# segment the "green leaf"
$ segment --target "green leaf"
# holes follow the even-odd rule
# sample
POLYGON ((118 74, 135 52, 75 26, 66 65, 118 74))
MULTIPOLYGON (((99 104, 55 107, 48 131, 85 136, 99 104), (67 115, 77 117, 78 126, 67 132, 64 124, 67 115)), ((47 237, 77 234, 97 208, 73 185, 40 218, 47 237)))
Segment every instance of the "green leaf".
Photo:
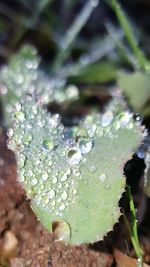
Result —
POLYGON ((117 68, 115 64, 113 62, 109 61, 101 61, 103 62, 93 64, 82 70, 79 75, 71 77, 71 81, 75 82, 86 83, 100 83, 109 82, 115 80, 117 75, 117 68))
POLYGON ((122 74, 118 80, 118 85, 125 95, 130 105, 131 105, 135 112, 137 112, 141 113, 146 116, 150 114, 149 99, 150 101, 150 75, 139 72, 136 72, 132 74, 122 74))
POLYGON ((16 153, 18 169, 18 178, 25 188, 28 197, 31 201, 32 208, 45 227, 50 231, 53 229, 57 234, 59 239, 75 245, 92 242, 102 239, 109 231, 113 229, 113 225, 117 222, 120 215, 120 211, 118 203, 125 186, 125 179, 123 176, 123 168, 125 163, 131 156, 135 149, 140 143, 142 139, 142 133, 139 127, 133 120, 132 115, 128 112, 118 112, 118 106, 110 105, 110 109, 102 114, 93 114, 86 117, 76 129, 75 138, 70 137, 70 129, 65 129, 60 122, 60 118, 56 115, 47 115, 45 110, 31 100, 24 102, 20 110, 13 114, 14 126, 8 131, 9 139, 9 148, 16 153))

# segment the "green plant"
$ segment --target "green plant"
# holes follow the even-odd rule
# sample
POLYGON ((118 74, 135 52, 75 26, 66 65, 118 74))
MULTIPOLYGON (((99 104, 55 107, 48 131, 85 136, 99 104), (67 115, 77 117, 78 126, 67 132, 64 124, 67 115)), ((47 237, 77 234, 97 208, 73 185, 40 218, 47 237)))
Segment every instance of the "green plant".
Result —
POLYGON ((37 53, 37 50, 33 46, 29 45, 24 45, 17 53, 12 56, 9 62, 9 65, 4 65, 1 69, 0 76, 1 84, 0 93, 1 93, 0 97, 3 105, 5 124, 7 127, 11 125, 10 121, 10 117, 11 113, 16 105, 20 105, 20 101, 27 95, 31 95, 40 100, 43 106, 47 105, 48 103, 53 101, 60 102, 69 101, 78 98, 78 88, 74 85, 69 84, 65 86, 64 81, 60 79, 56 80, 52 80, 46 73, 45 71, 41 70, 40 62, 41 60, 37 53))
MULTIPOLYGON (((122 174, 124 164, 131 156, 134 150, 140 143, 142 139, 142 133, 129 112, 120 112, 120 106, 114 102, 109 106, 109 110, 101 114, 95 114, 87 116, 76 129, 64 129, 58 116, 47 115, 45 110, 44 110, 32 100, 26 100, 19 109, 13 115, 14 124, 12 129, 8 131, 9 139, 9 148, 15 152, 17 159, 19 181, 23 183, 28 198, 31 199, 31 205, 34 211, 43 224, 48 230, 52 230, 52 223, 62 221, 66 223, 65 231, 63 231, 63 239, 67 242, 73 244, 78 244, 96 241, 103 238, 106 233, 113 228, 114 223, 118 220, 120 214, 118 202, 124 190, 125 180, 122 174)), ((62 234, 58 237, 62 239, 62 234)))
MULTIPOLYGON (((8 130, 8 147, 15 152, 18 166, 18 179, 22 183, 28 197, 31 201, 32 208, 46 229, 54 231, 57 238, 71 244, 78 244, 97 241, 104 238, 108 231, 112 230, 121 213, 118 204, 120 198, 125 188, 125 178, 123 174, 124 165, 142 141, 143 135, 139 120, 133 120, 133 114, 127 109, 122 97, 114 98, 101 114, 96 112, 86 116, 76 127, 68 128, 63 125, 59 116, 47 113, 46 105, 53 101, 59 102, 68 101, 73 96, 78 97, 78 90, 74 85, 70 92, 66 85, 69 80, 91 83, 117 81, 135 111, 145 114, 145 108, 149 95, 148 74, 139 72, 129 86, 128 91, 128 84, 122 77, 118 79, 118 60, 112 60, 111 55, 106 61, 97 63, 98 60, 115 49, 115 43, 121 42, 121 48, 123 48, 122 33, 115 32, 115 40, 108 44, 110 34, 103 40, 99 54, 99 46, 90 53, 81 55, 78 61, 72 64, 64 65, 71 52, 75 39, 99 1, 90 0, 85 5, 66 34, 62 39, 58 48, 58 54, 50 68, 49 76, 41 69, 40 58, 32 47, 23 47, 21 51, 11 58, 9 65, 2 68, 1 77, 2 85, 1 89, 7 124, 12 127, 8 130), (139 79, 146 91, 142 99, 135 91, 131 89, 139 79), (135 94, 140 102, 134 101, 135 94)), ((118 17, 130 46, 133 52, 135 61, 134 67, 139 70, 148 71, 149 63, 135 41, 127 20, 116 0, 110 2, 118 17)))

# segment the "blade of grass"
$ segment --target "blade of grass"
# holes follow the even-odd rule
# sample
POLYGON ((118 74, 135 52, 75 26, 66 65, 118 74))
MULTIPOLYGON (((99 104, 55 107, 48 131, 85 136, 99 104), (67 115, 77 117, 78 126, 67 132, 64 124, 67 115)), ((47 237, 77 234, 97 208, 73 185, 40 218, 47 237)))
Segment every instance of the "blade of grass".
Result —
POLYGON ((125 13, 122 9, 120 4, 116 1, 118 0, 110 0, 112 1, 107 1, 108 3, 112 8, 116 15, 121 26, 124 31, 126 38, 138 62, 140 68, 146 71, 150 71, 150 62, 149 62, 141 49, 139 48, 137 40, 136 40, 133 32, 132 27, 125 13))
POLYGON ((143 257, 143 253, 141 248, 140 245, 138 237, 137 223, 136 212, 134 204, 132 195, 131 190, 129 185, 127 185, 126 189, 127 195, 129 202, 130 211, 131 215, 131 225, 127 219, 126 215, 124 213, 124 219, 128 229, 130 236, 133 247, 137 256, 138 262, 138 267, 142 267, 143 257))
POLYGON ((52 69, 53 72, 57 72, 61 67, 63 63, 69 54, 71 49, 71 47, 75 40, 77 36, 86 23, 94 9, 98 4, 100 2, 97 0, 91 0, 87 1, 83 8, 75 19, 73 23, 70 27, 66 33, 64 37, 60 43, 61 44, 59 49, 58 54, 54 62, 52 69))

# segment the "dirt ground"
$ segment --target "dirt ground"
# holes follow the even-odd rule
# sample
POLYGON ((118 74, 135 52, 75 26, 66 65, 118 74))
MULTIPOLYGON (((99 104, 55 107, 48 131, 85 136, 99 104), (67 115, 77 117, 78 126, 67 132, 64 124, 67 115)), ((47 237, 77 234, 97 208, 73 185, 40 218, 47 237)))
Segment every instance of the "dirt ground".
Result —
MULTIPOLYGON (((7 150, 6 143, 6 136, 3 134, 0 135, 0 258, 1 266, 22 267, 102 267, 132 267, 137 266, 137 260, 130 256, 135 256, 133 250, 131 249, 130 242, 121 218, 120 223, 115 226, 114 232, 110 233, 106 239, 102 242, 90 245, 84 245, 73 247, 56 242, 54 238, 54 235, 45 231, 34 215, 30 207, 29 202, 25 197, 24 191, 18 183, 16 177, 16 164, 14 155, 11 151, 7 150)), ((147 264, 143 266, 150 266, 150 253, 150 231, 148 227, 149 223, 147 218, 146 221, 147 223, 143 223, 141 234, 141 242, 144 253, 144 260, 147 264)), ((150 217, 148 214, 146 218, 150 217)))

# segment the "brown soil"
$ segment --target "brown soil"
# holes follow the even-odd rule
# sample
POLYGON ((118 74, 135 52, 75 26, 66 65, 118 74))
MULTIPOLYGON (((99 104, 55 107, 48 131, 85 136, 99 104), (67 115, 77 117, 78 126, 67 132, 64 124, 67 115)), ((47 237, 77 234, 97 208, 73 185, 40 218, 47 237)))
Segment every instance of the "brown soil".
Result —
MULTIPOLYGON (((16 169, 16 164, 14 154, 6 148, 6 138, 2 133, 0 136, 0 249, 0 256, 1 266, 22 267, 30 266, 31 267, 108 267, 119 266, 117 267, 133 266, 137 266, 137 260, 127 256, 114 248, 115 246, 119 247, 120 241, 124 245, 120 248, 127 250, 126 242, 117 235, 117 238, 111 235, 103 242, 99 242, 93 245, 85 245, 73 247, 56 242, 53 235, 45 231, 34 215, 30 207, 29 202, 25 197, 24 191, 18 183, 16 177, 17 176, 16 169), (114 242, 115 239, 116 245, 114 242)), ((143 238, 143 245, 145 253, 145 259, 148 264, 150 261, 150 247, 148 238, 143 238)), ((120 236, 124 236, 124 231, 122 231, 120 236)))

